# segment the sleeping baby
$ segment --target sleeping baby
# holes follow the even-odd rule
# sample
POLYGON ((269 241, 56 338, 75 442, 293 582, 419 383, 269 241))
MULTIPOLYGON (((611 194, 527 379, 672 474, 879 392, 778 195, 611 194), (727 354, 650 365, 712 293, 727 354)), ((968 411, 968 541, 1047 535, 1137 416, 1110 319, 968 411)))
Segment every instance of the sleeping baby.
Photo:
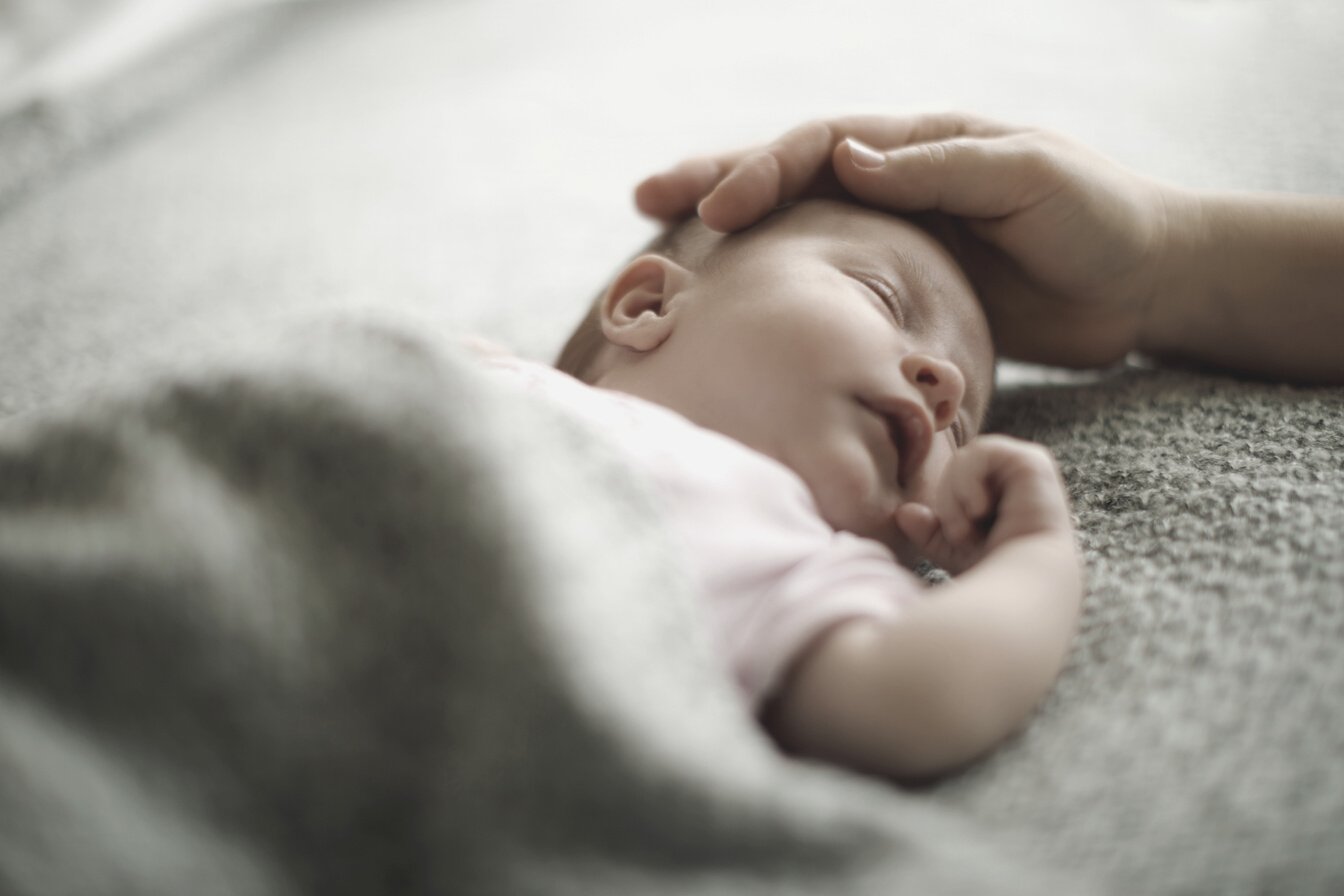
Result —
POLYGON ((704 613, 725 668, 764 727, 785 751, 904 781, 939 775, 980 756, 1022 725, 1056 678, 1076 624, 1083 579, 1063 485, 1051 456, 1041 447, 998 435, 979 435, 993 387, 994 356, 988 327, 969 284, 942 243, 921 224, 847 204, 817 200, 793 204, 740 234, 720 235, 693 218, 673 226, 617 274, 570 338, 555 369, 497 356, 491 367, 546 394, 597 426, 652 483, 703 599, 704 613), (950 581, 931 589, 907 569, 924 558, 953 573, 950 581))

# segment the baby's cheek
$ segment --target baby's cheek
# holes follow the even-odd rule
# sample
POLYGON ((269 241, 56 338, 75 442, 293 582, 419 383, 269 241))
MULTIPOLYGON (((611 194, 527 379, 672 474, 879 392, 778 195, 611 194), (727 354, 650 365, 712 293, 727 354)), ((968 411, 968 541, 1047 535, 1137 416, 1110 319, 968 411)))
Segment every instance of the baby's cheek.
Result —
POLYGON ((825 462, 821 465, 823 471, 812 490, 823 517, 834 528, 870 537, 880 537, 890 525, 890 518, 899 502, 892 488, 895 478, 894 471, 882 471, 876 467, 872 452, 861 441, 838 440, 827 446, 825 462))

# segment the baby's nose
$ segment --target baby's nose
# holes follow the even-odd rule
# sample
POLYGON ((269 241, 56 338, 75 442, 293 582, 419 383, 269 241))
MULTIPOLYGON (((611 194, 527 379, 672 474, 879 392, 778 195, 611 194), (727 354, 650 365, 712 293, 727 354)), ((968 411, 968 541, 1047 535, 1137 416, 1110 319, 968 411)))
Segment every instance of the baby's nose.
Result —
POLYGON ((947 360, 924 354, 911 354, 902 359, 901 368, 904 376, 920 393, 934 420, 935 430, 942 431, 955 420, 965 392, 965 379, 958 367, 947 360))

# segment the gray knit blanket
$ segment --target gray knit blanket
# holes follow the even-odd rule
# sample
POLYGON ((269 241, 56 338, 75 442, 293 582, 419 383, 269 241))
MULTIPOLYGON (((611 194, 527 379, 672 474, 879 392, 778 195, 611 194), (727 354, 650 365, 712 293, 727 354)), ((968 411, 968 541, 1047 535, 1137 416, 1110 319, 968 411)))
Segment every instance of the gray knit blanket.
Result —
POLYGON ((0 432, 0 887, 7 893, 748 893, 1005 891, 1035 893, 1048 874, 1020 865, 961 819, 886 785, 788 763, 775 755, 711 660, 676 559, 665 548, 654 505, 593 434, 535 400, 484 381, 441 345, 385 326, 307 326, 299 339, 254 341, 245 356, 195 364, 192 375, 164 375, 66 408, 12 418, 0 432))

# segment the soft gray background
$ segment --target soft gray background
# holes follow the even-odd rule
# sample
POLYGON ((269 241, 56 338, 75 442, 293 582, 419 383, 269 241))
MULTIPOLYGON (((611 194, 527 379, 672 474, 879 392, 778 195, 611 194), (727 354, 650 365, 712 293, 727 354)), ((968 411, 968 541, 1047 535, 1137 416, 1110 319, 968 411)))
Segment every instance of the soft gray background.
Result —
MULTIPOLYGON (((683 155, 767 138, 808 117, 852 111, 958 108, 1068 131, 1137 169, 1193 187, 1344 192, 1344 6, 1325 1, 1187 0, 996 2, 640 3, 404 2, 312 3, 237 22, 98 94, 32 108, 0 131, 0 412, 14 413, 95 385, 148 359, 184 355, 194 340, 311 309, 404 308, 500 339, 532 357, 549 357, 602 279, 653 231, 629 206, 634 181, 683 155)), ((1344 469, 1344 403, 1339 390, 1305 390, 1133 368, 1089 382, 1017 389, 1001 399, 999 425, 1047 443, 1059 454, 1078 511, 1092 578, 1079 643, 1059 687, 1027 734, 978 768, 926 794, 1035 863, 1083 872, 1121 892, 1337 892, 1344 883, 1344 469)))
MULTIPOLYGON (((653 230, 632 211, 628 193, 638 177, 689 154, 768 138, 808 117, 851 111, 957 108, 1066 130, 1141 170, 1193 186, 1339 191, 1344 188, 1344 67, 1339 53, 1344 15, 1334 2, 1233 0, 858 2, 529 3, 522 0, 404 2, 303 4, 241 50, 217 27, 161 78, 130 79, 140 95, 179 97, 147 118, 132 88, 112 93, 97 110, 73 100, 36 116, 54 145, 88 142, 120 106, 138 111, 130 130, 51 179, 32 178, 9 190, 0 236, 0 408, 12 411, 99 377, 106 366, 172 342, 171 334, 298 306, 407 305, 429 310, 539 356, 551 353, 600 280, 653 230), (199 77, 189 62, 218 58, 214 81, 199 77), (189 101, 164 86, 199 85, 189 101)), ((0 165, 34 168, 11 154, 0 165)))

